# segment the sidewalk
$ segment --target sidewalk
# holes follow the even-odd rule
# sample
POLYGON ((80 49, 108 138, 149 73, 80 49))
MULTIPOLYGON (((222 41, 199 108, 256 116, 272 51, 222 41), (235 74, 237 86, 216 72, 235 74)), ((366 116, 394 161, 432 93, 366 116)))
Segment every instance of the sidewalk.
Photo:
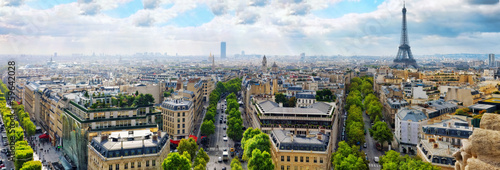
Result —
POLYGON ((38 134, 37 134, 34 141, 35 143, 33 149, 34 153, 33 156, 34 160, 38 160, 42 162, 44 166, 42 166, 42 170, 48 170, 49 168, 49 163, 54 162, 59 162, 59 159, 61 155, 61 151, 56 151, 56 147, 51 146, 50 142, 40 142, 38 138, 38 134))

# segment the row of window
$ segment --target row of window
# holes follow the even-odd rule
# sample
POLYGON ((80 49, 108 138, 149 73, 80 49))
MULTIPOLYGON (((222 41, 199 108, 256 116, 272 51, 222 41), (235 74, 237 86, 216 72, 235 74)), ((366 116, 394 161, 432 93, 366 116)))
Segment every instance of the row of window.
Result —
MULTIPOLYGON (((123 167, 124 169, 128 169, 131 168, 131 169, 135 168, 135 162, 128 162, 123 164, 124 165, 123 167)), ((151 166, 154 166, 152 167, 156 166, 156 160, 151 160, 151 166)), ((115 170, 120 170, 120 164, 115 164, 115 170)), ((150 165, 150 160, 146 160, 145 165, 147 167, 149 167, 150 165)), ((142 166, 141 162, 137 162, 137 168, 141 168, 142 166)), ((109 165, 109 170, 113 170, 113 165, 109 165)))
MULTIPOLYGON (((294 170, 310 170, 310 168, 306 166, 307 167, 299 166, 294 166, 294 170)), ((287 170, 292 170, 290 166, 286 166, 286 169, 285 168, 285 166, 283 165, 281 165, 281 170, 287 170)), ((321 168, 316 167, 316 168, 313 169, 315 170, 323 170, 325 169, 321 168)))
MULTIPOLYGON (((318 163, 318 161, 317 157, 312 157, 313 164, 314 163, 318 163)), ((299 156, 295 156, 294 158, 294 162, 299 162, 299 156)), ((305 162, 308 163, 310 162, 310 157, 305 157, 305 162)), ((286 156, 286 162, 290 162, 291 161, 290 158, 291 158, 290 156, 286 156)), ((319 163, 322 164, 323 162, 323 157, 319 157, 319 163)), ((285 156, 281 156, 281 162, 285 162, 285 156)), ((304 156, 300 156, 300 162, 304 162, 304 156)))

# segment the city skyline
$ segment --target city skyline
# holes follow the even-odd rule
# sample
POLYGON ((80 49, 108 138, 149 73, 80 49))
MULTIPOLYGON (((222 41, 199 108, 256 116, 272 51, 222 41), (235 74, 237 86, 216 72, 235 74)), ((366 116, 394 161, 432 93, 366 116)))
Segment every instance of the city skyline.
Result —
MULTIPOLYGON (((0 54, 50 54, 57 52, 61 55, 69 55, 75 53, 86 53, 131 54, 143 51, 185 55, 206 55, 211 52, 218 55, 221 40, 232 45, 227 50, 228 57, 241 52, 275 55, 297 55, 303 52, 309 55, 374 55, 395 56, 399 44, 402 0, 370 1, 347 1, 337 0, 321 1, 281 0, 277 1, 255 0, 235 2, 203 1, 178 1, 138 0, 102 1, 82 0, 69 2, 30 0, 8 0, 0 4, 0 54)), ((499 25, 500 6, 497 0, 462 0, 446 1, 416 0, 406 2, 409 38, 415 55, 443 53, 500 53, 500 47, 496 41, 500 38, 499 25)))

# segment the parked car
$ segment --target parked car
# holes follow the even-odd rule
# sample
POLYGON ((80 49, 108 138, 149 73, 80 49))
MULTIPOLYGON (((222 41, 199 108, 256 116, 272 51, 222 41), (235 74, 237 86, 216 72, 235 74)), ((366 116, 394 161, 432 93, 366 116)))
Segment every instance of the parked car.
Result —
POLYGON ((218 162, 222 162, 222 157, 218 157, 218 162))
POLYGON ((367 143, 364 143, 363 147, 366 148, 367 148, 367 143))

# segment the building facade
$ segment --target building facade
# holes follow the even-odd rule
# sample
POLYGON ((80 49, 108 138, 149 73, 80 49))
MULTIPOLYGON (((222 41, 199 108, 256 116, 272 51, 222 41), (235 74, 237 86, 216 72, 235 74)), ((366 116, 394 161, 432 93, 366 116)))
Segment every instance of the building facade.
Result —
POLYGON ((420 140, 421 136, 421 132, 422 126, 426 124, 428 120, 428 117, 422 111, 413 109, 404 108, 399 110, 396 116, 395 125, 395 137, 399 145, 400 152, 407 153, 409 152, 414 154, 416 150, 416 146, 420 140))
POLYGON ((334 120, 334 111, 336 110, 336 106, 321 102, 314 103, 309 108, 287 107, 282 107, 277 103, 270 101, 264 101, 257 103, 257 100, 250 111, 252 115, 252 127, 259 127, 263 131, 268 132, 275 128, 281 128, 294 131, 294 134, 302 135, 307 133, 309 131, 319 131, 324 130, 330 134, 334 120))
POLYGON ((135 130, 127 131, 105 132, 100 133, 98 136, 92 138, 91 142, 88 145, 89 160, 88 169, 96 169, 118 170, 122 169, 141 170, 162 170, 161 164, 166 157, 170 153, 168 135, 157 130, 157 128, 152 128, 150 129, 135 130))
POLYGON ((194 109, 193 102, 187 100, 179 99, 166 99, 161 106, 161 111, 163 119, 163 130, 167 132, 172 140, 180 140, 186 138, 188 138, 193 127, 192 126, 193 121, 194 109))
POLYGON ((160 112, 156 112, 155 108, 153 104, 141 106, 129 107, 92 108, 88 107, 95 100, 85 96, 81 93, 73 93, 64 95, 63 101, 67 107, 63 109, 63 113, 61 117, 63 128, 62 142, 63 154, 67 161, 80 170, 84 170, 88 169, 88 143, 102 131, 110 131, 128 129, 157 128, 160 123, 161 125, 160 112))
POLYGON ((331 161, 330 161, 332 149, 330 141, 330 136, 322 133, 318 133, 299 136, 293 134, 289 131, 283 130, 272 130, 270 134, 271 144, 271 155, 275 166, 275 170, 326 170, 331 169, 331 161))

